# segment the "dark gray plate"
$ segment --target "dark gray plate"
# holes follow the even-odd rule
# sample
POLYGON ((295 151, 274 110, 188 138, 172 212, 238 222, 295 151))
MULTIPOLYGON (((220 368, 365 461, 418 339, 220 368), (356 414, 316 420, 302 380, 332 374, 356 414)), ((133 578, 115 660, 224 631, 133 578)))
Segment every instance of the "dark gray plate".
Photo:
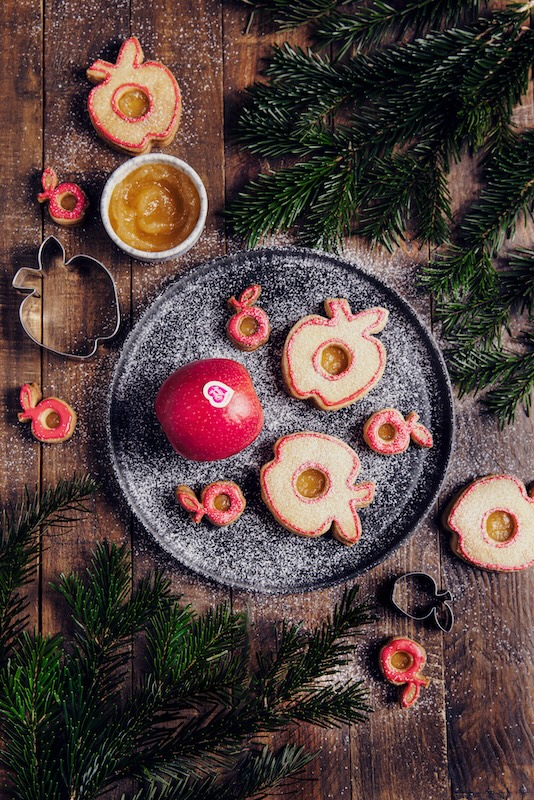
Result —
POLYGON ((350 578, 378 563, 412 533, 436 500, 449 461, 453 435, 453 411, 450 385, 440 351, 412 309, 389 287, 341 259, 298 249, 265 250, 221 258, 187 273, 161 295, 138 322, 125 344, 111 384, 109 426, 112 461, 121 487, 134 513, 160 544, 186 566, 227 585, 269 592, 292 592, 325 586, 350 578), (302 430, 321 431, 342 438, 358 452, 362 463, 358 480, 374 480, 377 486, 374 504, 360 512, 364 535, 351 549, 334 540, 329 533, 317 540, 300 537, 281 528, 261 501, 258 478, 260 466, 272 458, 272 445, 279 436, 302 430), (325 297, 347 297, 353 312, 381 304, 390 311, 389 323, 378 336, 387 348, 387 365, 381 382, 364 398, 353 406, 334 412, 322 412, 308 402, 291 398, 285 391, 280 370, 281 350, 290 327, 303 315, 322 312, 325 297), (203 463, 187 461, 173 452, 154 415, 153 406, 158 387, 172 371, 191 360, 210 357, 231 357, 248 367, 265 412, 265 426, 259 438, 243 452, 225 461, 203 463), (362 426, 371 413, 389 405, 405 414, 414 409, 434 435, 434 448, 424 451, 413 444, 405 453, 389 458, 372 453, 363 442, 362 426), (216 528, 205 522, 196 526, 174 500, 175 486, 185 483, 198 491, 205 485, 222 477, 240 484, 249 503, 243 516, 228 528, 216 528), (250 354, 234 349, 224 333, 229 314, 225 300, 255 282, 264 287, 259 303, 269 315, 273 329, 269 344, 250 354))

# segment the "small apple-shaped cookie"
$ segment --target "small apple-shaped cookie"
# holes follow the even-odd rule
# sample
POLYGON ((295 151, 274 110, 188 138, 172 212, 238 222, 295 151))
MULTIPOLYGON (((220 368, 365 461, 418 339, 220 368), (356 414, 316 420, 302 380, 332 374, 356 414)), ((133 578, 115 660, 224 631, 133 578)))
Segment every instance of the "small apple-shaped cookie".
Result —
POLYGON ((178 369, 167 378, 158 391, 155 402, 156 415, 173 448, 185 458, 196 461, 214 461, 227 458, 240 452, 253 442, 262 430, 264 419, 261 403, 256 393, 248 370, 238 362, 223 358, 211 358, 192 362, 178 369))

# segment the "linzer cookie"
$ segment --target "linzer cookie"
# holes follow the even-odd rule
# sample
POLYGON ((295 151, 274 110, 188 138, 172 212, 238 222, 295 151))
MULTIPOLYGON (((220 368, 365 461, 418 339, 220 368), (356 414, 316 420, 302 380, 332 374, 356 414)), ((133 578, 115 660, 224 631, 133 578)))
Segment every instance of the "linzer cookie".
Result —
POLYGON ((406 708, 411 707, 419 697, 421 687, 427 687, 430 681, 422 672, 427 660, 425 649, 412 639, 401 637, 392 637, 381 649, 379 659, 380 668, 386 680, 395 685, 406 685, 401 694, 401 707, 406 708))
POLYGON ((382 377, 386 362, 386 352, 382 343, 372 335, 384 329, 388 319, 388 311, 382 307, 371 308, 353 315, 346 299, 327 299, 324 304, 328 319, 318 315, 309 315, 298 321, 290 331, 285 341, 282 358, 282 372, 289 394, 298 399, 311 398, 318 407, 324 410, 336 410, 352 404, 370 391, 382 377))
POLYGON ((260 481, 262 498, 277 521, 287 529, 302 536, 311 537, 321 536, 331 528, 334 537, 345 545, 353 545, 359 540, 362 530, 357 510, 370 504, 374 498, 375 484, 370 481, 354 485, 360 469, 360 462, 356 453, 340 439, 325 434, 313 432, 298 432, 278 439, 274 447, 275 458, 261 468, 260 481))
POLYGON ((49 397, 43 400, 43 396, 39 387, 34 383, 22 385, 20 392, 20 403, 23 411, 18 414, 18 421, 23 422, 31 422, 31 429, 33 436, 41 442, 52 443, 60 443, 68 440, 74 432, 77 420, 76 411, 66 402, 56 397, 49 397))
POLYGON ((429 430, 419 422, 419 415, 412 411, 405 417, 395 408, 385 408, 373 414, 364 425, 363 434, 365 441, 372 450, 382 455, 392 455, 404 452, 408 447, 411 440, 422 448, 431 448, 433 444, 433 437, 429 430))
POLYGON ((126 153, 141 154, 149 151, 155 142, 163 146, 170 143, 176 134, 181 114, 181 97, 178 83, 168 68, 159 62, 151 61, 144 62, 143 51, 137 38, 131 36, 122 46, 115 64, 99 59, 93 63, 86 73, 90 81, 99 85, 91 90, 88 100, 88 108, 91 121, 98 134, 113 147, 126 153))
POLYGON ((452 502, 444 514, 444 524, 452 532, 451 545, 454 552, 463 559, 482 569, 498 571, 515 571, 525 569, 534 564, 534 493, 527 494, 524 484, 515 477, 508 475, 491 475, 475 481, 465 488, 452 502))
POLYGON ((199 500, 192 489, 184 485, 178 486, 176 490, 176 498, 182 507, 189 512, 194 522, 199 523, 204 516, 216 526, 226 526, 236 521, 244 512, 246 505, 246 501, 240 488, 235 482, 222 480, 210 484, 203 489, 199 500))
POLYGON ((252 351, 257 349, 268 341, 271 329, 268 316, 265 311, 255 305, 261 293, 261 285, 255 284, 245 289, 237 299, 233 295, 228 301, 228 307, 235 312, 227 324, 227 332, 228 336, 235 346, 244 351, 252 351))
POLYGON ((86 194, 76 183, 68 182, 59 184, 56 172, 51 168, 46 168, 43 173, 41 181, 43 190, 37 198, 40 203, 48 202, 48 207, 51 218, 58 224, 68 227, 79 225, 84 220, 89 204, 86 194))

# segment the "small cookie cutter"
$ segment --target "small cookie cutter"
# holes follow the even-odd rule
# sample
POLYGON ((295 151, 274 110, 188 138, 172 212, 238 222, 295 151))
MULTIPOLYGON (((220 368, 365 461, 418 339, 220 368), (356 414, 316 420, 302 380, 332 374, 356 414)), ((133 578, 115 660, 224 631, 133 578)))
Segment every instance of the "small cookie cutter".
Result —
POLYGON ((391 594, 391 601, 394 607, 401 613, 411 619, 421 621, 432 617, 434 622, 443 632, 450 632, 454 623, 454 614, 449 602, 453 600, 452 593, 448 590, 439 590, 436 582, 433 577, 425 573, 419 572, 411 572, 399 576, 393 583, 391 594), (398 595, 402 585, 408 583, 408 579, 414 579, 418 580, 423 592, 426 586, 431 592, 431 603, 429 608, 423 613, 412 613, 399 604, 398 595), (441 617, 439 611, 440 607, 443 609, 441 617))
MULTIPOLYGON (((81 360, 85 360, 94 356, 100 343, 111 339, 118 333, 121 323, 120 308, 116 284, 112 275, 102 262, 84 254, 79 254, 66 261, 63 245, 55 236, 48 236, 41 245, 38 254, 38 269, 24 267, 18 270, 12 281, 13 287, 22 292, 29 292, 28 296, 21 302, 19 309, 19 319, 24 330, 31 340, 44 349, 63 357, 81 360), (64 348, 45 343, 44 317, 43 312, 44 303, 42 289, 35 286, 38 281, 42 287, 45 276, 49 273, 49 265, 45 263, 50 255, 54 269, 53 261, 59 262, 66 271, 57 279, 66 281, 68 274, 72 275, 77 268, 82 277, 84 271, 97 270, 102 271, 110 301, 109 305, 116 321, 110 334, 85 336, 85 341, 93 343, 90 352, 85 353, 69 352, 64 348), (41 328, 41 339, 35 332, 41 328)), ((68 313, 68 301, 64 305, 65 312, 68 313)))

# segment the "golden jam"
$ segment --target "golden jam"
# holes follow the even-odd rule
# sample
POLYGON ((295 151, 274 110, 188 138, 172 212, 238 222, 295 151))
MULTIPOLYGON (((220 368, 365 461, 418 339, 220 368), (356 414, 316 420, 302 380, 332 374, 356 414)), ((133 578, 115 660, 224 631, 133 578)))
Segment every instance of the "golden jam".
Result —
POLYGON ((381 440, 387 442, 391 441, 396 438, 397 432, 395 428, 391 423, 383 423, 378 429, 378 435, 381 440))
POLYGON ((240 324, 239 329, 241 334, 245 336, 251 336, 257 333, 259 327, 258 323, 256 319, 252 317, 245 316, 240 324))
POLYGON ((215 508, 219 511, 226 511, 230 509, 231 505, 231 499, 226 493, 222 493, 215 496, 213 503, 215 508))
POLYGON ((514 518, 503 510, 499 509, 490 513, 486 521, 486 530, 489 537, 495 541, 500 542, 505 542, 509 540, 514 536, 516 528, 514 518))
POLYGON ((413 663, 413 659, 409 653, 402 651, 397 651, 391 656, 390 663, 396 670, 400 671, 404 671, 410 667, 413 663))
POLYGON ((325 474, 319 470, 314 468, 308 468, 299 475, 296 481, 296 488, 298 493, 302 496, 308 498, 316 498, 323 495, 328 486, 328 480, 325 474))
POLYGON ((170 164, 160 163, 151 163, 139 167, 126 176, 114 189, 109 204, 109 216, 111 225, 116 234, 124 243, 136 249, 151 252, 159 252, 173 248, 185 241, 194 229, 200 214, 200 196, 191 178, 170 164))
POLYGON ((138 119, 144 116, 148 111, 150 107, 150 103, 146 94, 140 89, 135 88, 123 93, 118 100, 117 104, 121 112, 129 119, 138 119))
POLYGON ((325 347, 321 353, 321 366, 329 375, 339 375, 347 370, 350 364, 350 359, 349 355, 344 348, 338 345, 333 344, 325 347))

